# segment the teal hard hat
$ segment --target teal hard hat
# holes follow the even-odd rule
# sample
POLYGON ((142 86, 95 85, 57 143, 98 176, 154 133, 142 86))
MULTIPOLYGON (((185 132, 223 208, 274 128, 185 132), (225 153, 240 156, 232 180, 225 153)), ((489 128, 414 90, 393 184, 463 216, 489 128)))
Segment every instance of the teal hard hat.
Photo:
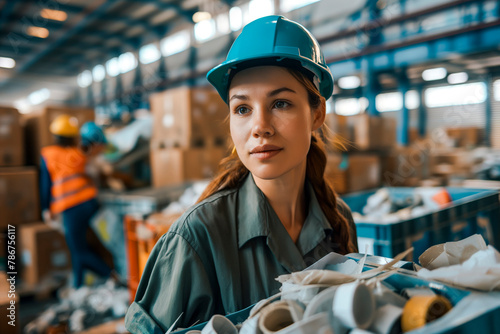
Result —
POLYGON ((235 72, 244 68, 265 65, 289 66, 292 64, 300 70, 308 72, 311 76, 321 95, 327 99, 333 94, 333 76, 325 61, 324 56, 317 41, 305 27, 282 16, 273 15, 260 18, 247 24, 234 42, 224 62, 210 70, 207 75, 207 79, 216 89, 223 100, 227 103, 228 97, 228 92, 230 81, 235 72))
POLYGON ((107 140, 103 131, 100 127, 93 122, 86 122, 81 126, 80 131, 80 136, 82 145, 87 146, 93 145, 106 144, 107 140))

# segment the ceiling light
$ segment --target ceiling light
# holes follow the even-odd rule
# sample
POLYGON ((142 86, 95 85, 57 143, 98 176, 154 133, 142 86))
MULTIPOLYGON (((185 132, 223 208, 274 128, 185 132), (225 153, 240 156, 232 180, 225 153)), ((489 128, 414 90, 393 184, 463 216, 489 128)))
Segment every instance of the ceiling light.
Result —
POLYGON ((199 11, 195 13, 192 18, 195 23, 201 22, 202 21, 211 19, 211 14, 208 12, 203 11, 199 11))
POLYGON ((48 29, 42 27, 30 26, 27 30, 27 34, 28 34, 35 37, 42 38, 46 38, 49 36, 49 32, 48 29))
POLYGON ((453 73, 449 75, 448 74, 447 80, 449 84, 456 84, 463 83, 467 82, 468 78, 468 74, 465 72, 456 72, 458 73, 453 73))
POLYGON ((40 15, 44 18, 51 20, 58 21, 65 21, 67 18, 67 13, 63 11, 44 8, 41 12, 40 15))
POLYGON ((438 67, 440 68, 435 68, 424 70, 422 73, 422 78, 426 81, 431 81, 438 80, 442 79, 446 77, 447 73, 446 69, 442 67, 438 67))
POLYGON ((14 59, 6 57, 0 57, 0 67, 5 68, 11 68, 15 67, 16 63, 14 59))
POLYGON ((357 76, 345 76, 347 77, 343 77, 338 80, 338 86, 343 89, 354 89, 359 87, 360 85, 360 78, 357 76))
POLYGON ((36 105, 41 103, 45 101, 49 98, 50 98, 50 90, 46 88, 44 88, 39 90, 38 90, 29 94, 28 99, 28 100, 32 105, 36 105))

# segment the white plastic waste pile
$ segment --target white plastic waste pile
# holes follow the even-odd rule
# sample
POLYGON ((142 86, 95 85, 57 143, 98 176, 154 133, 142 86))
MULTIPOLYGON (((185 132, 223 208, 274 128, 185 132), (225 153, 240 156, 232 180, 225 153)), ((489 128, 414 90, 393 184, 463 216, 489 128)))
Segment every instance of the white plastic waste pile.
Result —
POLYGON ((385 223, 393 223, 430 213, 440 209, 442 204, 435 201, 434 196, 441 192, 446 192, 446 188, 436 187, 420 187, 414 189, 412 195, 399 198, 391 196, 391 191, 387 188, 382 188, 378 190, 367 199, 367 204, 363 207, 362 212, 353 212, 353 217, 356 222, 385 223))
POLYGON ((113 281, 109 279, 103 284, 92 286, 84 286, 76 290, 68 287, 62 288, 58 291, 59 303, 50 307, 37 318, 25 326, 24 333, 29 334, 38 334, 45 333, 50 326, 63 322, 67 322, 72 333, 78 333, 89 327, 89 324, 100 323, 99 319, 114 319, 124 317, 129 304, 129 294, 126 288, 117 287, 113 281))

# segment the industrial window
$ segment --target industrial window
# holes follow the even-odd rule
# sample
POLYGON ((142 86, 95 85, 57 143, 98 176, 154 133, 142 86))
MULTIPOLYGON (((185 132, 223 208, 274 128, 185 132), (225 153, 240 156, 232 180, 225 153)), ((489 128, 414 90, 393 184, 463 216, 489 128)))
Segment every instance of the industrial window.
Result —
POLYGON ((405 95, 405 105, 407 109, 417 109, 420 105, 420 98, 418 92, 415 90, 409 90, 411 91, 407 91, 405 95))
POLYGON ((151 43, 140 48, 139 53, 139 59, 142 64, 148 64, 156 61, 161 58, 161 54, 156 44, 152 43, 151 43))
POLYGON ((437 107, 453 106, 475 104, 484 102, 486 98, 486 87, 484 83, 480 82, 471 83, 449 86, 433 87, 425 90, 425 100, 426 106, 430 108, 437 107))
POLYGON ((494 100, 496 101, 500 101, 500 79, 494 81, 493 86, 493 90, 494 100))
POLYGON ((215 19, 217 28, 217 32, 220 34, 227 34, 230 32, 229 15, 228 13, 221 13, 223 14, 219 14, 215 19))
POLYGON ((248 15, 249 21, 252 21, 260 17, 271 15, 274 13, 274 4, 272 0, 251 0, 248 4, 248 15))
POLYGON ((229 15, 230 27, 232 31, 237 31, 242 28, 243 22, 243 17, 241 8, 237 7, 232 7, 229 12, 229 15))
POLYGON ((117 76, 120 72, 119 62, 118 57, 116 57, 111 59, 106 62, 106 70, 109 76, 113 77, 117 76))
POLYGON ((84 71, 78 75, 77 80, 78 85, 83 88, 89 86, 92 82, 92 75, 90 71, 88 70, 86 70, 84 71))
POLYGON ((360 113, 365 110, 368 105, 368 102, 366 98, 362 97, 363 98, 353 98, 337 99, 334 103, 335 109, 335 113, 339 115, 348 116, 355 115, 360 113))
POLYGON ((190 34, 189 30, 182 30, 171 35, 163 39, 161 43, 161 50, 162 54, 166 57, 183 51, 189 48, 191 42, 190 39, 190 34))
POLYGON ((93 68, 92 73, 93 79, 95 82, 99 82, 103 80, 106 74, 105 69, 103 65, 97 65, 93 68))
POLYGON ((194 27, 194 33, 196 41, 201 42, 207 41, 215 36, 216 30, 215 21, 212 19, 208 19, 210 20, 206 20, 196 23, 194 27))
POLYGON ((320 1, 318 0, 281 0, 280 5, 280 7, 281 11, 285 12, 289 12, 294 10, 305 6, 320 1))
POLYGON ((132 52, 127 52, 120 55, 118 60, 119 62, 120 73, 125 73, 130 71, 135 68, 136 68, 137 64, 137 60, 135 56, 132 52))
POLYGON ((375 103, 377 111, 380 112, 396 111, 401 110, 403 106, 403 101, 401 92, 392 92, 388 93, 377 94, 375 103))

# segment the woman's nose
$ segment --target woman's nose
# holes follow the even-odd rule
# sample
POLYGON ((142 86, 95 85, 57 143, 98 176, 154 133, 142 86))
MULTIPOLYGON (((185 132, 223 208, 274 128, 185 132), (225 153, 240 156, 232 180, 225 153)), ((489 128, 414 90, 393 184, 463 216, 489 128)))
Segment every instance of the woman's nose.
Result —
POLYGON ((274 135, 274 129, 272 125, 271 119, 271 115, 268 111, 260 109, 261 110, 255 110, 253 114, 253 123, 252 134, 255 138, 262 137, 268 137, 274 135))

